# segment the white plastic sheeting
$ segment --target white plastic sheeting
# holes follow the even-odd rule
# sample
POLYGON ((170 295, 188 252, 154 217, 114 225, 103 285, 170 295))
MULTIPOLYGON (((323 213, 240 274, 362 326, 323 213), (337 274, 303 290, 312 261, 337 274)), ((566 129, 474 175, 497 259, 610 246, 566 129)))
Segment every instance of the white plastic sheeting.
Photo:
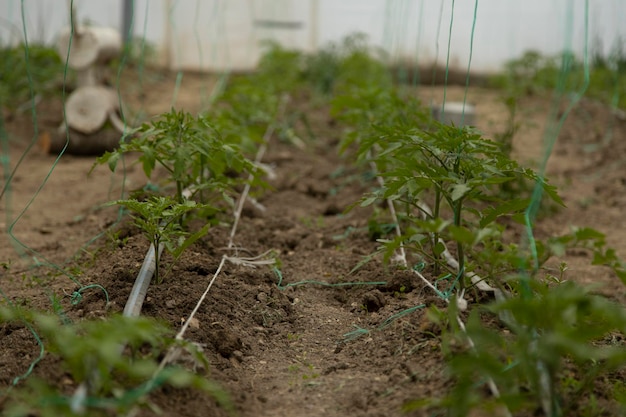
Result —
MULTIPOLYGON (((463 70, 468 64, 475 0, 455 0, 452 15, 452 0, 154 0, 135 0, 134 5, 134 23, 132 31, 135 37, 144 37, 156 48, 158 61, 174 69, 215 70, 232 69, 236 70, 249 69, 255 65, 260 54, 262 39, 272 39, 288 47, 313 50, 331 41, 338 41, 350 33, 361 32, 367 34, 372 44, 383 47, 392 58, 427 64, 437 59, 438 63, 444 64, 450 39, 450 65, 463 70), (450 36, 451 18, 453 22, 450 36)), ((583 50, 585 11, 585 0, 479 0, 475 27, 472 69, 479 71, 497 71, 504 62, 532 49, 548 54, 556 54, 568 47, 580 56, 583 50)), ((626 39, 626 0, 589 0, 589 44, 601 48, 605 54, 622 38, 626 39)), ((51 43, 60 29, 68 24, 68 0, 24 0, 23 7, 29 41, 51 43)), ((122 0, 74 0, 78 22, 122 29, 122 0)), ((22 2, 18 0, 3 0, 0 5, 0 41, 4 44, 14 44, 23 40, 22 17, 22 2)))

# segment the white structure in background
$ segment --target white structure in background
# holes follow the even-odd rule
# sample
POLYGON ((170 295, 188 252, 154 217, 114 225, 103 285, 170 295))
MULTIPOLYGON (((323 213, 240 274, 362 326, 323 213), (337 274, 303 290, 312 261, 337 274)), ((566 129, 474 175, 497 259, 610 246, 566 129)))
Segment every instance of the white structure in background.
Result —
MULTIPOLYGON (((476 3, 477 9, 473 41, 472 70, 491 71, 500 69, 503 63, 530 49, 553 55, 568 48, 582 56, 584 35, 585 5, 588 1, 588 39, 594 47, 601 46, 605 54, 621 39, 626 39, 626 0, 457 0, 453 12, 450 0, 137 0, 134 4, 133 37, 144 37, 157 48, 160 62, 174 69, 213 70, 248 69, 254 66, 260 54, 260 44, 263 39, 272 39, 286 46, 310 51, 355 32, 368 34, 371 43, 386 49, 392 58, 423 64, 445 64, 449 43, 451 66, 463 70, 468 66, 476 3)), ((67 1, 55 0, 24 0, 25 22, 29 41, 52 42, 52 37, 68 22, 67 1)), ((74 0, 79 21, 122 29, 123 0, 74 0)), ((23 36, 20 0, 4 0, 1 4, 0 42, 20 42, 23 36)))

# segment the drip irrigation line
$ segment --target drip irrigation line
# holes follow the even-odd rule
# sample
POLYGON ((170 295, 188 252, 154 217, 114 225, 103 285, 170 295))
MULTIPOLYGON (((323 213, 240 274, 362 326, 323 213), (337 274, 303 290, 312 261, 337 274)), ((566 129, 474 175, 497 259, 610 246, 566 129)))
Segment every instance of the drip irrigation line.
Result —
POLYGON ((164 244, 160 244, 158 248, 158 257, 153 244, 151 244, 145 257, 128 299, 124 308, 123 315, 129 317, 137 317, 140 315, 142 306, 147 294, 148 287, 156 269, 156 259, 159 258, 164 248, 164 244))
MULTIPOLYGON (((276 120, 283 117, 289 98, 286 94, 281 99, 281 101, 277 110, 275 121, 269 125, 265 132, 255 158, 254 163, 259 166, 267 150, 269 142, 277 126, 276 120)), ((247 199, 251 187, 250 182, 253 178, 253 174, 250 174, 248 178, 248 183, 245 184, 244 189, 239 199, 235 212, 234 222, 229 235, 228 248, 232 248, 234 245, 234 238, 245 202, 247 199)))

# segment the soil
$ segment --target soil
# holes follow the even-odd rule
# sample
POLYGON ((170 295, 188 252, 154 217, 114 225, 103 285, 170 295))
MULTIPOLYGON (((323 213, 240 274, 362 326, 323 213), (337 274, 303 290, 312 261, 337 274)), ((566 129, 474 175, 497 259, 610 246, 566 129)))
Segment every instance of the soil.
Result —
MULTIPOLYGON (((269 190, 257 197, 264 210, 248 203, 235 238, 237 253, 225 252, 229 226, 216 226, 208 236, 185 253, 162 283, 151 285, 141 314, 160 319, 178 331, 213 277, 222 255, 257 255, 273 249, 279 256, 281 277, 271 268, 226 264, 184 337, 202 345, 211 365, 210 376, 228 391, 241 417, 310 416, 399 416, 406 401, 442 396, 450 386, 436 331, 422 308, 382 326, 390 316, 420 304, 446 306, 410 273, 386 267, 376 258, 354 273, 350 271, 377 247, 367 232, 370 209, 344 210, 376 185, 336 152, 341 132, 326 110, 306 101, 298 104, 307 114, 315 138, 303 137, 303 147, 273 137, 264 161, 276 171, 269 190)), ((44 154, 36 144, 40 132, 56 128, 62 119, 60 103, 51 99, 38 104, 36 125, 29 114, 7 115, 5 126, 9 136, 9 167, 18 167, 0 208, 0 261, 3 265, 0 289, 14 303, 50 311, 54 293, 69 319, 102 318, 122 311, 149 245, 143 236, 103 203, 120 197, 122 191, 144 186, 144 176, 139 166, 128 166, 124 176, 99 165, 88 175, 95 158, 44 154), (100 289, 86 290, 77 306, 72 304, 69 296, 82 285, 99 284, 108 291, 109 305, 100 289), (69 270, 71 279, 58 270, 69 270)), ((626 121, 608 107, 585 99, 570 113, 547 164, 548 177, 557 185, 568 208, 553 210, 539 219, 534 232, 541 237, 566 232, 571 226, 589 226, 606 233, 608 243, 626 258, 626 230, 621 211, 626 204, 626 121)), ((202 75, 185 74, 176 102, 172 103, 175 77, 164 73, 136 92, 129 87, 125 101, 151 115, 168 110, 171 104, 196 112, 201 108, 200 89, 210 89, 213 80, 202 75)), ((524 98, 518 110, 520 126, 513 148, 519 159, 536 167, 545 152, 543 134, 551 104, 549 97, 524 98)), ((39 352, 33 337, 24 327, 0 325, 0 391, 8 387, 16 376, 22 375, 39 352)), ((560 261, 568 262, 567 279, 595 286, 598 291, 623 303, 624 287, 608 268, 591 266, 589 253, 578 251, 547 263, 556 272, 560 261)), ((160 408, 164 416, 226 416, 212 399, 195 391, 161 388, 149 395, 149 401, 160 408)), ((507 114, 499 92, 471 87, 467 99, 476 105, 476 124, 488 137, 504 130, 507 114)), ((63 379, 64 372, 50 354, 34 368, 34 375, 51 381, 63 379)), ((441 100, 442 87, 423 87, 418 90, 425 102, 441 100)), ((464 88, 449 87, 447 99, 463 100, 464 88)), ((148 407, 140 415, 153 415, 148 407)), ((408 415, 428 415, 417 410, 408 415)))

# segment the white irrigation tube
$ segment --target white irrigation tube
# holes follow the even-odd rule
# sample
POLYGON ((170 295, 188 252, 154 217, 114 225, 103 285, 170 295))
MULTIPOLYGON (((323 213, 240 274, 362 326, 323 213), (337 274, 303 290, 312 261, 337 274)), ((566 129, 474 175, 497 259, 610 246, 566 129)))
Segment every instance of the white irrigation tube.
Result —
POLYGON ((123 313, 124 316, 131 317, 137 317, 140 315, 142 306, 146 296, 149 285, 156 269, 156 258, 160 259, 164 246, 163 244, 159 244, 158 251, 158 256, 156 256, 154 244, 150 244, 149 248, 125 306, 123 313))

